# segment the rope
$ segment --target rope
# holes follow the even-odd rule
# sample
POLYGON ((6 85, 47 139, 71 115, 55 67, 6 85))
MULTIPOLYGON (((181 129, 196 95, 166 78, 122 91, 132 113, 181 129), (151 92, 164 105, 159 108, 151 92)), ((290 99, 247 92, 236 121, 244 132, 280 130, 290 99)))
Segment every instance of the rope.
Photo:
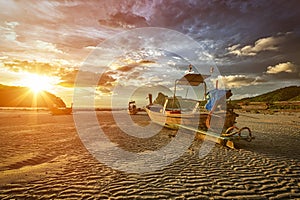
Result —
POLYGON ((253 139, 255 138, 253 136, 252 138, 252 133, 250 129, 251 128, 246 127, 242 127, 241 129, 235 126, 231 126, 233 127, 229 127, 225 132, 226 133, 222 133, 221 136, 228 137, 233 136, 237 134, 239 137, 244 139, 249 142, 253 139), (246 139, 242 137, 242 131, 245 131, 243 130, 247 130, 248 134, 247 138, 246 139), (235 131, 232 130, 237 130, 235 131))

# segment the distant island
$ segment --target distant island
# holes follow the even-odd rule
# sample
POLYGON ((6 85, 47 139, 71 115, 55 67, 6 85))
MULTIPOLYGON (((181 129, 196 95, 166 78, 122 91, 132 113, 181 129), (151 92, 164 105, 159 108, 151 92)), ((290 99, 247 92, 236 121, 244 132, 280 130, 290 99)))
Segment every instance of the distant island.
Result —
POLYGON ((258 112, 260 110, 300 110, 300 86, 290 86, 288 87, 282 88, 263 94, 254 97, 239 99, 241 100, 233 100, 232 102, 235 108, 240 109, 242 109, 248 111, 254 111, 258 112))
POLYGON ((290 87, 281 88, 270 92, 253 97, 249 98, 244 98, 238 101, 260 102, 267 102, 286 101, 300 101, 300 86, 288 86, 290 87))
POLYGON ((54 105, 58 107, 66 107, 66 105, 64 101, 60 98, 46 91, 42 91, 36 94, 28 88, 27 87, 11 86, 4 85, 0 84, 0 107, 45 107, 50 108, 54 106, 54 105))

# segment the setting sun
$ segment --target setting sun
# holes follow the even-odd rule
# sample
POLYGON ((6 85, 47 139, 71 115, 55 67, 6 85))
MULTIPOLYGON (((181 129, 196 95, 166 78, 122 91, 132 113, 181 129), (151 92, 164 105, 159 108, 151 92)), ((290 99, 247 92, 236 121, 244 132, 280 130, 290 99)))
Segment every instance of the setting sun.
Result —
POLYGON ((50 77, 42 75, 35 74, 31 74, 27 73, 29 74, 25 74, 21 81, 23 86, 30 88, 34 93, 38 93, 45 90, 48 91, 52 89, 54 84, 54 80, 50 77))

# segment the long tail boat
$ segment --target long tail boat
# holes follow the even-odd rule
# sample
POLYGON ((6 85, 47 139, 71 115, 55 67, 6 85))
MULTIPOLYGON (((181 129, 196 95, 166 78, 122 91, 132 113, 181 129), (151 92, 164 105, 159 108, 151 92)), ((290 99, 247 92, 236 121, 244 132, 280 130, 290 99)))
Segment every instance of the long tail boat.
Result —
MULTIPOLYGON (((181 128, 196 132, 198 137, 208 139, 229 147, 234 149, 234 145, 233 141, 236 139, 243 139, 249 141, 255 138, 251 135, 251 130, 247 127, 239 128, 235 126, 237 115, 234 111, 232 106, 225 101, 232 95, 231 90, 225 90, 215 89, 207 92, 207 86, 205 79, 209 77, 208 75, 197 74, 193 73, 189 73, 180 78, 175 81, 174 93, 173 97, 168 97, 161 93, 159 93, 157 98, 152 103, 152 94, 149 94, 149 105, 147 105, 145 109, 148 115, 153 122, 171 129, 177 129, 181 128), (176 96, 176 90, 178 86, 199 87, 199 85, 204 95, 205 100, 186 98, 176 96), (205 107, 200 105, 206 102, 205 107)), ((193 90, 194 92, 198 92, 197 90, 193 90)))

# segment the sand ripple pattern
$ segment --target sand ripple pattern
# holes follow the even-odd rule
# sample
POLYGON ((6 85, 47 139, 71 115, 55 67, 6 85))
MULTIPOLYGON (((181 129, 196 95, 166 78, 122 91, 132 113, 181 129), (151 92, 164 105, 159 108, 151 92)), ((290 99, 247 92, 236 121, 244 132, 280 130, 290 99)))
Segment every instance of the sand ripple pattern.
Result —
MULTIPOLYGON (((234 150, 216 145, 206 157, 200 159, 198 150, 201 146, 201 141, 194 141, 184 154, 173 163, 160 170, 143 174, 127 173, 114 170, 94 159, 84 147, 78 137, 73 123, 72 116, 53 116, 41 113, 37 114, 18 115, 14 113, 6 114, 0 113, 0 199, 300 199, 300 180, 299 129, 299 114, 282 115, 259 115, 245 114, 251 117, 241 116, 238 123, 250 126, 255 133, 256 139, 251 143, 238 142, 240 149, 234 150)), ((112 126, 110 139, 125 149, 137 152, 159 148, 173 138, 168 136, 175 133, 166 131, 162 134, 151 139, 147 148, 147 140, 130 138, 134 141, 128 143, 127 136, 120 133, 116 137, 117 131, 109 119, 110 113, 98 113, 99 117, 104 119, 101 125, 109 131, 112 126)), ((148 118, 146 116, 137 116, 139 120, 148 118)))

